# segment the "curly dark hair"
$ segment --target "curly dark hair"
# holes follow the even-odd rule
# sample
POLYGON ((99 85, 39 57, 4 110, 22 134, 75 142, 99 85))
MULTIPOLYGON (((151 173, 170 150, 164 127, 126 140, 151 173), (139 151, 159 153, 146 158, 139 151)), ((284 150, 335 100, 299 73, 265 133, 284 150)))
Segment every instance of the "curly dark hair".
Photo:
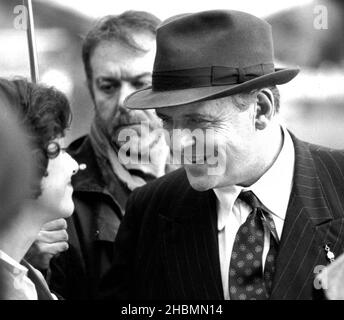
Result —
POLYGON ((134 50, 143 51, 143 48, 139 47, 133 38, 133 34, 150 34, 155 37, 156 35, 156 30, 161 21, 155 15, 142 11, 127 11, 119 15, 109 15, 102 18, 98 21, 95 24, 84 39, 82 50, 82 58, 91 94, 93 94, 91 85, 90 85, 92 77, 92 69, 90 63, 91 57, 96 47, 103 41, 118 41, 134 50))
POLYGON ((7 96, 10 96, 10 108, 16 113, 20 123, 26 130, 32 153, 33 160, 37 171, 36 178, 32 187, 32 197, 37 198, 41 193, 41 181, 43 177, 47 175, 47 169, 49 158, 47 152, 47 146, 53 140, 60 137, 64 137, 65 131, 70 125, 72 117, 70 105, 66 96, 60 91, 53 87, 49 87, 42 84, 35 84, 23 79, 9 80, 1 79, 0 86, 0 90, 6 86, 7 90, 7 96))

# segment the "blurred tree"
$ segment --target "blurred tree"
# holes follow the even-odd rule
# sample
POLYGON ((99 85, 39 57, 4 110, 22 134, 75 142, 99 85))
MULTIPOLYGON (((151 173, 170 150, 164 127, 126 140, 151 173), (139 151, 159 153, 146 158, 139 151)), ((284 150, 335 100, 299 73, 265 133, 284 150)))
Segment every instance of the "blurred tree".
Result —
POLYGON ((344 61, 344 1, 338 0, 316 0, 309 5, 297 7, 271 15, 267 19, 272 26, 276 58, 282 62, 300 65, 313 68, 317 68, 324 64, 342 65, 344 61), (327 11, 328 29, 317 29, 314 23, 321 11, 322 5, 327 11))

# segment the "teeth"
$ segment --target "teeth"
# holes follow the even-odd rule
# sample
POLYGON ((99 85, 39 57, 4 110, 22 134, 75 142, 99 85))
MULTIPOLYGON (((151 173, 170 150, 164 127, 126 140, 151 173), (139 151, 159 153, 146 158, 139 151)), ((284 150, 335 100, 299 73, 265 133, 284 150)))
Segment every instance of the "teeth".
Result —
POLYGON ((188 160, 193 163, 205 163, 206 162, 206 158, 196 158, 198 159, 193 158, 193 159, 188 160))

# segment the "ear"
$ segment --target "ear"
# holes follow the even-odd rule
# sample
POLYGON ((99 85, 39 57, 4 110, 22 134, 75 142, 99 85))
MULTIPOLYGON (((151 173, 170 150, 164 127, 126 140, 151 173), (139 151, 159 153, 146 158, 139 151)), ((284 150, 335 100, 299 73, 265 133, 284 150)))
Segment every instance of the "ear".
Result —
POLYGON ((257 96, 257 103, 255 119, 255 125, 258 130, 262 130, 266 128, 268 124, 272 119, 275 113, 275 107, 274 102, 273 95, 270 89, 265 88, 258 91, 257 96))

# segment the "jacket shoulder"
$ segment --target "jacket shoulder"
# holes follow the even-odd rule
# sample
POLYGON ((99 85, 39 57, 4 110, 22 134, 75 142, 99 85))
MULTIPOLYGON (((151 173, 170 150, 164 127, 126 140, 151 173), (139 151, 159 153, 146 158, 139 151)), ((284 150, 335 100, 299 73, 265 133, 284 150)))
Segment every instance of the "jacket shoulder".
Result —
POLYGON ((144 203, 167 204, 173 202, 179 201, 186 193, 191 187, 188 181, 185 170, 181 168, 173 172, 167 174, 162 177, 150 182, 143 186, 134 190, 130 198, 137 203, 144 203))
POLYGON ((344 188, 344 151, 324 147, 315 145, 310 145, 310 151, 314 161, 318 177, 319 177, 321 186, 324 193, 326 195, 327 203, 331 210, 333 215, 336 217, 343 218, 344 188))
POLYGON ((344 174, 344 150, 342 149, 335 149, 322 146, 313 144, 308 144, 309 146, 310 151, 316 162, 318 166, 319 165, 321 164, 326 166, 327 167, 335 167, 339 170, 341 170, 344 174))

